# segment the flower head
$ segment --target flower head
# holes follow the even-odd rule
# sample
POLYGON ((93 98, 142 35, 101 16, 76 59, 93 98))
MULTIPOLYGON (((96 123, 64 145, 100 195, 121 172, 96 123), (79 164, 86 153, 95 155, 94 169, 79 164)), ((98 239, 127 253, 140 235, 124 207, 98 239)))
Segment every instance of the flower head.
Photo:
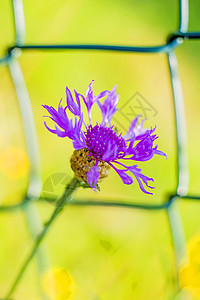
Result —
POLYGON ((152 189, 148 182, 155 180, 142 174, 142 170, 138 168, 137 164, 127 166, 124 162, 146 161, 151 159, 156 154, 166 156, 165 153, 157 149, 157 145, 153 146, 154 142, 158 137, 154 133, 156 128, 144 129, 143 124, 144 120, 138 124, 140 115, 134 119, 125 135, 117 134, 112 123, 112 118, 117 109, 116 107, 120 96, 116 92, 116 85, 111 91, 105 90, 95 97, 93 94, 92 81, 89 85, 86 92, 86 97, 78 93, 74 89, 75 97, 75 101, 68 87, 66 89, 66 105, 64 108, 61 104, 62 98, 58 106, 58 110, 47 105, 42 105, 50 114, 49 118, 55 122, 55 129, 50 129, 44 121, 44 123, 47 129, 51 132, 62 138, 67 137, 72 140, 75 151, 74 152, 71 159, 71 165, 77 177, 89 184, 92 189, 96 190, 97 182, 108 174, 109 167, 113 168, 120 177, 124 184, 133 184, 133 175, 136 179, 141 189, 144 193, 153 194, 146 190, 144 186, 152 189), (96 102, 102 112, 102 123, 93 124, 91 110, 96 102), (86 126, 81 109, 81 103, 82 99, 87 109, 89 124, 86 126), (74 119, 70 119, 68 115, 69 110, 74 115, 74 119), (104 98, 103 103, 100 101, 104 98))

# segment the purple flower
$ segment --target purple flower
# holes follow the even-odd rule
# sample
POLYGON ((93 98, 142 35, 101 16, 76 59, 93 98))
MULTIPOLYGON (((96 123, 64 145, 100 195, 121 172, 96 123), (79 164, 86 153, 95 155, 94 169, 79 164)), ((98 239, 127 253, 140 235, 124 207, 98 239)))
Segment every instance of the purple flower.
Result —
POLYGON ((154 142, 158 137, 154 133, 156 128, 147 129, 143 128, 144 119, 139 123, 140 116, 137 116, 132 122, 126 134, 122 137, 122 133, 118 135, 113 129, 114 125, 111 125, 113 115, 117 110, 116 106, 120 97, 116 93, 116 85, 111 91, 105 90, 95 97, 92 88, 93 80, 89 85, 86 92, 86 97, 78 93, 74 89, 75 97, 75 101, 68 87, 66 89, 66 105, 64 108, 61 104, 62 98, 59 104, 57 110, 47 105, 43 105, 50 115, 48 117, 54 121, 56 125, 54 129, 49 128, 45 121, 44 123, 47 129, 52 133, 56 134, 60 137, 67 137, 71 139, 75 150, 78 156, 73 158, 78 165, 79 175, 81 169, 86 174, 82 177, 95 191, 98 180, 106 176, 108 167, 112 167, 120 177, 124 184, 133 184, 133 176, 137 181, 140 188, 144 193, 153 194, 145 189, 148 188, 152 189, 148 182, 155 180, 142 174, 142 170, 138 168, 137 164, 130 165, 130 162, 150 160, 155 154, 165 156, 165 153, 157 149, 157 145, 154 146, 154 142), (92 116, 91 111, 94 104, 96 102, 102 112, 102 122, 92 125, 92 116), (89 120, 89 126, 84 122, 81 110, 81 99, 86 106, 89 120), (87 156, 87 166, 82 163, 81 156, 87 156), (74 115, 74 120, 68 117, 68 111, 74 115), (105 98, 102 104, 99 99, 105 98), (124 163, 129 161, 129 167, 124 163))

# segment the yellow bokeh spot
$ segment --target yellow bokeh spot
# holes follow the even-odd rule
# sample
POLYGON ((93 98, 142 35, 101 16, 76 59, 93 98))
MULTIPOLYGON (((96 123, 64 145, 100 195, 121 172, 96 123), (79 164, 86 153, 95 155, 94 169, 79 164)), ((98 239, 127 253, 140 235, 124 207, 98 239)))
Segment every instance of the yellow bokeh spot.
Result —
POLYGON ((197 263, 198 261, 200 265, 200 235, 197 235, 191 239, 188 245, 189 258, 190 262, 194 262, 197 263))
POLYGON ((43 276, 42 280, 42 284, 45 292, 52 300, 68 300, 72 299, 73 294, 74 290, 74 283, 72 279, 72 278, 67 270, 63 268, 53 268, 45 273, 43 276))
POLYGON ((193 299, 200 299, 200 235, 199 235, 195 237, 191 239, 191 240, 188 244, 188 248, 189 260, 188 264, 182 267, 179 274, 180 284, 182 288, 186 288, 187 289, 193 294, 195 298, 193 299))
POLYGON ((5 174, 8 177, 12 179, 17 179, 27 175, 29 171, 30 167, 29 161, 26 152, 22 149, 18 147, 7 147, 1 152, 0 159, 0 168, 1 172, 5 174))

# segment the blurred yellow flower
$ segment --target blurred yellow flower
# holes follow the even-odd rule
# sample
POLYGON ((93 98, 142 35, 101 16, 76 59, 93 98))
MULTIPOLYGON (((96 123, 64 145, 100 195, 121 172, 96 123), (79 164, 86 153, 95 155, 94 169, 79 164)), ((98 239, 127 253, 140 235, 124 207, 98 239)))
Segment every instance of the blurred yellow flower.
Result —
POLYGON ((2 152, 0 156, 0 170, 7 176, 12 179, 16 179, 24 176, 28 174, 30 166, 28 158, 26 152, 22 149, 18 147, 7 147, 2 152))
POLYGON ((42 281, 42 285, 46 294, 53 300, 68 300, 72 299, 73 294, 74 290, 74 283, 72 279, 72 278, 67 270, 63 268, 55 268, 48 270, 43 276, 42 281))
POLYGON ((182 267, 179 274, 180 282, 181 287, 184 288, 188 289, 196 298, 194 299, 200 299, 200 235, 199 235, 195 237, 189 242, 188 247, 189 260, 188 264, 182 267))

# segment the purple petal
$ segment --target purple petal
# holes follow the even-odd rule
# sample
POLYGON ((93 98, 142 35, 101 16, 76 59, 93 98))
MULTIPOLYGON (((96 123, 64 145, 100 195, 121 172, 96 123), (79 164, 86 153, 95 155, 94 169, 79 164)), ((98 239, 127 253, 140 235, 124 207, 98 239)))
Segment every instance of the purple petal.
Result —
POLYGON ((140 115, 139 115, 134 119, 133 120, 130 125, 128 130, 124 136, 125 139, 130 139, 135 138, 135 134, 134 130, 136 126, 136 124, 137 124, 140 117, 140 115))
POLYGON ((162 151, 156 149, 155 152, 155 154, 162 155, 160 156, 165 156, 167 159, 167 155, 162 151))
POLYGON ((138 168, 136 164, 135 166, 128 167, 128 169, 135 177, 138 182, 140 188, 143 192, 147 194, 152 194, 153 196, 153 193, 151 193, 145 190, 144 186, 142 185, 144 184, 149 188, 154 189, 154 187, 149 186, 148 181, 154 181, 153 178, 150 178, 146 176, 141 173, 141 169, 138 168))
POLYGON ((99 174, 98 162, 97 160, 97 165, 96 165, 92 167, 91 168, 89 172, 87 172, 87 181, 89 185, 92 189, 96 191, 96 186, 100 175, 99 174))
MULTIPOLYGON (((80 96, 82 98, 86 106, 86 101, 84 96, 81 94, 76 92, 76 90, 74 90, 77 102, 77 104, 78 102, 80 106, 80 96), (78 98, 78 99, 77 100, 77 98, 78 98)), ((80 107, 81 109, 81 106, 80 107)))
POLYGON ((73 142, 73 146, 75 150, 77 150, 85 148, 86 146, 83 140, 82 142, 80 139, 74 139, 73 142))
POLYGON ((50 107, 46 105, 42 106, 49 112, 51 116, 46 116, 52 119, 60 128, 59 129, 56 125, 55 128, 56 129, 52 129, 47 126, 46 122, 44 122, 45 125, 48 130, 52 133, 57 134, 57 136, 62 137, 66 137, 70 138, 73 142, 74 146, 76 150, 86 147, 86 143, 84 134, 82 130, 81 130, 83 122, 83 113, 79 113, 78 110, 80 105, 80 101, 78 99, 77 102, 77 106, 75 103, 69 102, 71 101, 70 96, 71 98, 70 91, 67 91, 68 95, 68 103, 70 107, 71 111, 76 110, 75 115, 78 111, 78 118, 76 117, 73 125, 73 120, 68 118, 66 111, 67 107, 63 108, 61 104, 61 100, 58 106, 58 112, 52 107, 50 107))
POLYGON ((47 125, 45 121, 44 123, 45 127, 52 133, 57 134, 57 136, 62 137, 62 138, 68 136, 67 133, 68 132, 64 132, 60 130, 56 125, 55 128, 56 129, 50 129, 47 125))
POLYGON ((102 117, 103 117, 102 121, 102 125, 104 126, 107 124, 111 125, 111 121, 114 113, 118 110, 116 108, 119 98, 120 97, 116 94, 115 94, 117 85, 116 87, 116 85, 112 88, 111 92, 105 91, 104 92, 102 95, 102 96, 106 96, 107 94, 107 98, 105 99, 103 104, 99 101, 100 97, 98 98, 97 103, 100 109, 101 109, 102 117))
POLYGON ((49 113, 51 116, 52 120, 58 124, 59 126, 61 125, 62 127, 63 123, 62 120, 59 116, 58 111, 57 113, 56 109, 51 106, 46 105, 42 105, 49 113))
POLYGON ((64 109, 61 104, 62 98, 58 106, 58 111, 57 113, 56 109, 51 106, 51 107, 47 105, 42 105, 49 113, 51 115, 51 119, 59 126, 65 130, 68 130, 69 128, 69 120, 66 113, 65 109, 64 109))
POLYGON ((75 115, 78 116, 80 116, 81 112, 81 109, 79 96, 77 92, 75 91, 74 91, 75 93, 77 105, 73 99, 72 95, 69 89, 68 88, 67 86, 66 88, 66 100, 68 109, 75 115))
MULTIPOLYGON (((144 139, 149 136, 150 136, 155 140, 157 138, 159 138, 155 136, 157 135, 153 135, 151 136, 151 135, 156 129, 156 125, 152 130, 152 127, 149 131, 149 129, 140 130, 136 136, 136 140, 140 140, 144 139)), ((143 119, 142 121, 144 121, 143 119)))
POLYGON ((100 99, 104 97, 110 93, 108 90, 104 90, 106 91, 103 91, 96 96, 94 100, 94 102, 95 102, 100 99))
POLYGON ((138 121, 141 116, 142 115, 138 115, 131 123, 128 130, 124 136, 125 139, 127 140, 131 139, 135 139, 137 140, 144 137, 143 136, 150 131, 142 127, 144 126, 143 125, 145 120, 144 118, 137 126, 138 121))
POLYGON ((84 101, 87 108, 89 120, 89 121, 91 125, 91 109, 94 103, 93 96, 93 92, 92 87, 94 80, 92 80, 92 81, 89 85, 86 92, 86 100, 84 101))
POLYGON ((71 128, 71 133, 70 137, 73 141, 74 148, 77 149, 75 150, 81 149, 86 147, 86 141, 85 136, 81 129, 83 122, 83 113, 82 113, 79 119, 79 121, 76 117, 75 120, 74 127, 72 123, 71 128))
POLYGON ((90 111, 93 104, 94 103, 93 98, 93 92, 92 87, 94 80, 92 80, 92 81, 89 85, 87 89, 86 94, 87 106, 86 104, 88 111, 90 111))
POLYGON ((115 170, 122 180, 124 184, 125 184, 129 185, 133 183, 133 181, 132 177, 130 177, 127 173, 126 175, 127 170, 122 170, 118 169, 112 164, 108 162, 109 165, 115 170))
MULTIPOLYGON (((158 138, 156 135, 152 134, 155 130, 155 127, 154 129, 148 130, 142 135, 141 134, 139 142, 135 145, 137 146, 133 147, 133 141, 131 140, 129 145, 127 149, 126 155, 132 155, 129 159, 139 161, 146 161, 151 159, 155 154, 159 154, 158 149, 157 151, 157 146, 153 147, 153 142, 158 138)), ((138 135, 138 137, 136 139, 140 137, 138 135)), ((126 159, 128 158, 123 158, 126 159)))
POLYGON ((105 152, 102 157, 102 160, 105 161, 112 161, 116 159, 117 157, 118 151, 118 147, 115 143, 114 145, 110 142, 108 142, 107 150, 105 152))

